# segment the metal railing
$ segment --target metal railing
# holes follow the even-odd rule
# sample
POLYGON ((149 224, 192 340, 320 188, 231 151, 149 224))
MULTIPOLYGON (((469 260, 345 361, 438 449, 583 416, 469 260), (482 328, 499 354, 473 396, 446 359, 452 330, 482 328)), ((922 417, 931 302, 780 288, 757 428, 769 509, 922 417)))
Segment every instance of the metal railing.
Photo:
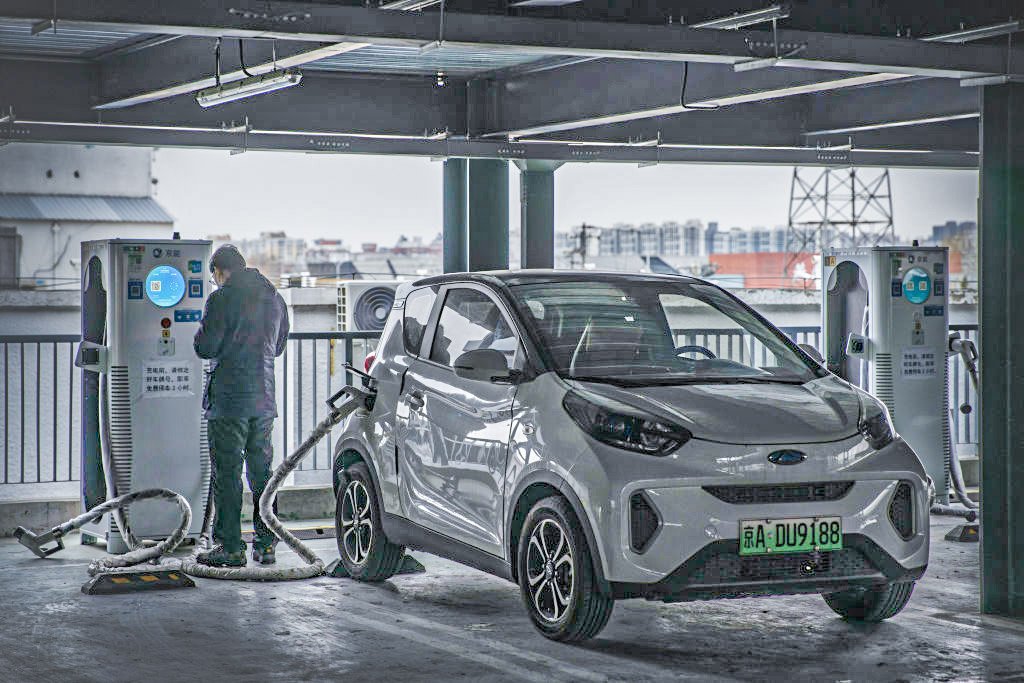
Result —
MULTIPOLYGON (((79 480, 81 376, 73 363, 79 335, 25 335, 21 336, 0 336, 0 370, 2 374, 0 468, 0 485, 72 482, 79 480)), ((275 423, 274 442, 276 459, 296 448, 326 413, 325 399, 351 380, 343 366, 347 360, 360 367, 368 351, 375 346, 379 333, 371 332, 292 332, 284 355, 278 359, 276 383, 279 418, 275 423)), ((957 411, 953 440, 967 447, 960 452, 967 454, 977 441, 977 396, 958 357, 949 359, 950 407, 957 411), (976 409, 964 415, 959 409, 965 402, 976 409)), ((704 345, 722 358, 764 363, 768 352, 759 342, 744 338, 732 330, 675 330, 677 343, 704 345)), ((291 486, 322 485, 330 481, 333 440, 324 439, 295 472, 291 486)), ((799 343, 820 344, 820 328, 807 326, 781 328, 799 343)), ((978 325, 954 325, 950 327, 978 343, 978 325)))

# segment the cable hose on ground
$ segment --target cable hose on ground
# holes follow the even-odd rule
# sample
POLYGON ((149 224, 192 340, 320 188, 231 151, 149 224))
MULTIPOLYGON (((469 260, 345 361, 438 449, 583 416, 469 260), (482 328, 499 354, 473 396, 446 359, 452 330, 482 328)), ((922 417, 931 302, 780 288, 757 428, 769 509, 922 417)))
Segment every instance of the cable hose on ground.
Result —
MULTIPOLYGON (((21 542, 43 557, 49 554, 41 546, 46 543, 59 540, 66 534, 100 518, 107 513, 114 514, 118 520, 124 518, 123 509, 135 502, 148 499, 163 499, 176 502, 181 512, 180 524, 167 538, 154 544, 138 542, 124 524, 122 535, 130 549, 128 553, 97 560, 90 564, 88 571, 91 576, 122 571, 147 561, 157 564, 156 569, 176 569, 195 577, 233 580, 276 581, 312 578, 323 574, 326 566, 316 553, 288 530, 274 512, 273 505, 279 488, 286 478, 326 435, 347 416, 366 405, 371 394, 348 386, 329 400, 330 414, 322 420, 304 442, 277 467, 258 502, 258 513, 273 532, 307 564, 298 567, 280 568, 272 566, 238 567, 213 567, 198 563, 198 556, 206 544, 201 542, 192 556, 179 560, 159 560, 165 555, 174 551, 187 535, 192 519, 192 510, 187 500, 177 492, 160 488, 147 489, 113 497, 103 503, 39 536, 20 528, 16 534, 21 542), (338 407, 333 403, 343 393, 349 398, 338 407)), ((115 493, 113 463, 107 448, 103 447, 104 474, 107 480, 108 493, 115 493)), ((208 536, 211 517, 208 513, 204 522, 203 538, 208 536)), ((105 382, 100 404, 106 400, 105 382)))
POLYGON ((212 567, 198 563, 196 554, 182 561, 181 568, 183 572, 195 577, 234 580, 272 581, 304 579, 323 575, 325 567, 323 562, 315 552, 288 530, 274 512, 273 503, 278 489, 285 479, 320 441, 345 417, 356 409, 361 402, 351 398, 339 411, 333 412, 319 424, 301 445, 281 463, 272 476, 258 503, 258 513, 269 528, 307 564, 298 567, 280 568, 269 566, 232 568, 228 567, 212 567))

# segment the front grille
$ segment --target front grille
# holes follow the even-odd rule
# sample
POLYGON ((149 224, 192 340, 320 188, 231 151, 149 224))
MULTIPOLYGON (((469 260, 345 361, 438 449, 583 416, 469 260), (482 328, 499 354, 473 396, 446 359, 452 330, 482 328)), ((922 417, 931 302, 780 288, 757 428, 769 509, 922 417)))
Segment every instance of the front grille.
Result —
POLYGON ((660 526, 660 520, 655 509, 643 492, 636 492, 630 498, 630 543, 633 550, 638 553, 644 552, 649 546, 660 526))
POLYGON ((888 513, 890 521, 897 532, 905 540, 909 540, 914 534, 913 506, 913 487, 908 481, 900 481, 889 504, 888 513))
POLYGON ((848 578, 872 575, 877 571, 864 554, 855 548, 848 547, 835 551, 765 555, 742 557, 735 553, 726 552, 713 556, 690 575, 689 583, 710 585, 771 580, 786 580, 820 578, 848 578))
POLYGON ((853 482, 815 482, 792 484, 769 485, 715 486, 703 486, 703 490, 728 503, 740 505, 770 503, 803 503, 833 501, 844 497, 853 485, 853 482))

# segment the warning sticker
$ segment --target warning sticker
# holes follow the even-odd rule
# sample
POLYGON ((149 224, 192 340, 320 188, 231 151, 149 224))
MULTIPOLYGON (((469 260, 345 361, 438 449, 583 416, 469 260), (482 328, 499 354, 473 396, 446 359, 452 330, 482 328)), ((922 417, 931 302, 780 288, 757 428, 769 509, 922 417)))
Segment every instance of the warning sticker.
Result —
POLYGON ((143 371, 143 397, 145 398, 181 395, 193 395, 192 386, 192 367, 186 363, 167 361, 151 361, 144 364, 143 371))
POLYGON ((901 376, 906 379, 921 379, 937 376, 939 357, 935 350, 930 348, 904 348, 902 352, 901 365, 901 376))

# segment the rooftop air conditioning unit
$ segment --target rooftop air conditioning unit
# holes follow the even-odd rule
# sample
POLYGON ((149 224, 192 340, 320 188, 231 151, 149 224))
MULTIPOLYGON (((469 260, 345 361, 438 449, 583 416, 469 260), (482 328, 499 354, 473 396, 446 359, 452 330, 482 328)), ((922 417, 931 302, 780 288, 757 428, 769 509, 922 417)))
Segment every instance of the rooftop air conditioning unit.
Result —
POLYGON ((398 281, 391 281, 356 280, 338 283, 337 295, 337 330, 343 332, 366 331, 382 331, 394 302, 398 281))

